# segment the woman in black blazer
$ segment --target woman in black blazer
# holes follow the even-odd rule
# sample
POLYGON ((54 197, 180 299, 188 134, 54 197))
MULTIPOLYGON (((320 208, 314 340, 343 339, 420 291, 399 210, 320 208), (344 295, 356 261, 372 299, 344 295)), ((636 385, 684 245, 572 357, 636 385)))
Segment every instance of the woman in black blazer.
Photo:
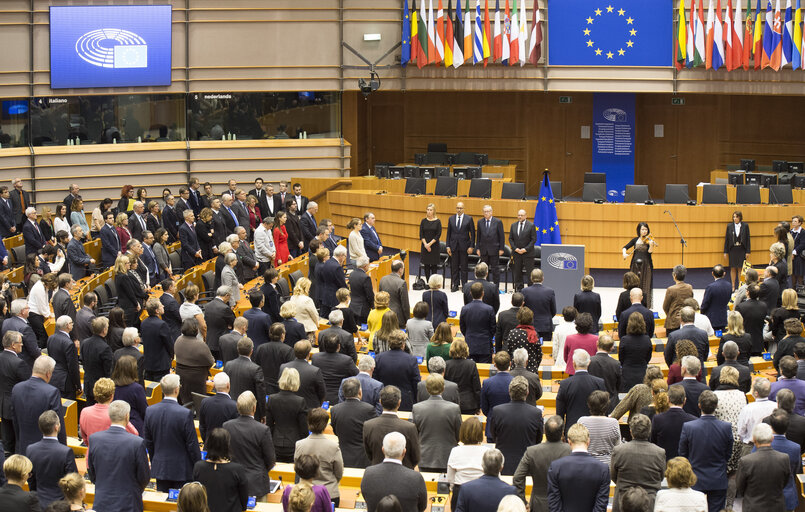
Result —
POLYGON ((36 511, 40 510, 39 501, 35 493, 30 492, 26 492, 23 488, 34 467, 31 462, 27 457, 15 454, 10 456, 3 466, 6 466, 5 472, 6 482, 0 489, 0 501, 3 505, 2 510, 12 512, 21 512, 36 511))
POLYGON ((621 392, 628 392, 634 385, 643 383, 647 367, 652 357, 653 347, 650 339, 646 332, 646 325, 645 320, 639 312, 633 312, 629 317, 625 336, 620 341, 618 351, 619 361, 622 367, 621 392))
MULTIPOLYGON (((639 277, 633 272, 629 271, 624 274, 623 279, 623 285, 624 291, 619 296, 615 314, 617 322, 620 318, 620 314, 631 306, 630 292, 632 288, 639 287, 640 285, 639 277)), ((643 306, 647 307, 647 299, 644 295, 641 302, 643 306)))
POLYGON ((213 216, 212 210, 208 208, 204 208, 200 213, 195 225, 195 230, 202 253, 202 258, 206 261, 214 257, 213 247, 215 246, 215 240, 214 231, 211 224, 211 220, 213 216))
POLYGON ((736 289, 736 281, 739 270, 741 269, 744 261, 750 256, 751 250, 750 231, 748 225, 742 222, 742 211, 734 211, 732 218, 732 222, 727 225, 726 230, 724 246, 724 256, 728 261, 733 289, 736 289))
POLYGON ((138 279, 131 275, 131 269, 137 260, 131 262, 127 256, 119 256, 115 264, 115 284, 118 297, 118 306, 124 310, 126 325, 130 327, 139 327, 140 322, 139 317, 142 302, 148 295, 139 283, 138 279))
POLYGON ((429 289, 423 293, 422 300, 427 303, 429 307, 426 319, 431 321, 435 330, 442 322, 446 322, 449 315, 449 309, 447 296, 445 292, 441 291, 443 284, 443 276, 433 273, 428 280, 429 289))
POLYGON ((480 393, 481 387, 479 375, 475 361, 469 358, 469 349, 466 342, 460 338, 453 341, 450 348, 450 360, 446 362, 446 367, 444 377, 445 379, 456 383, 460 392, 460 401, 462 414, 471 415, 477 414, 480 406, 480 393))
POLYGON ((269 395, 266 410, 266 425, 270 428, 278 462, 293 462, 296 442, 308 436, 307 411, 305 399, 296 394, 300 385, 300 379, 298 371, 293 368, 285 368, 278 381, 280 391, 275 394, 269 395))
POLYGON ((594 278, 590 275, 584 275, 581 281, 581 291, 575 294, 574 299, 574 306, 578 313, 588 313, 592 316, 594 329, 598 329, 598 325, 601 314, 601 298, 599 294, 592 291, 594 287, 594 278))

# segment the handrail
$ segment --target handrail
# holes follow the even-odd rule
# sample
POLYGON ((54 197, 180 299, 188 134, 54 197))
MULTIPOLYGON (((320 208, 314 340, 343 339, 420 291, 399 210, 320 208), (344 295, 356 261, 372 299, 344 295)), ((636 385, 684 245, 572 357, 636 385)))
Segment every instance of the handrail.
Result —
POLYGON ((352 181, 348 179, 342 179, 332 184, 314 196, 310 197, 310 201, 319 201, 322 197, 326 197, 327 192, 333 190, 338 189, 345 185, 351 188, 352 184, 352 181))

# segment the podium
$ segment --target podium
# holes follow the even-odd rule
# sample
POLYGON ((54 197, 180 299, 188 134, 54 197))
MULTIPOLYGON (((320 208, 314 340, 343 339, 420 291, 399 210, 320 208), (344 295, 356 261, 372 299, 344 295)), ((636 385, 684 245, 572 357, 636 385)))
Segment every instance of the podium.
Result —
POLYGON ((585 263, 585 245, 542 244, 541 266, 544 276, 544 284, 555 290, 557 312, 561 312, 563 307, 573 304, 574 295, 580 290, 581 279, 584 275, 585 263))

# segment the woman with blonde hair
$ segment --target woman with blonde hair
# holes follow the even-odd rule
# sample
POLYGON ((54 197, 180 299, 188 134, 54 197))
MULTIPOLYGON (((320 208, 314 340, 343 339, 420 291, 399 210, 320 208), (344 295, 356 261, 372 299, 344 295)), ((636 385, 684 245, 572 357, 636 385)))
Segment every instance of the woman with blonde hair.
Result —
POLYGON ((668 383, 663 379, 656 379, 651 382, 651 390, 653 402, 641 409, 641 413, 651 418, 655 415, 665 412, 670 408, 670 404, 667 393, 668 389, 668 383))
MULTIPOLYGON (((14 508, 8 510, 21 510, 40 511, 39 501, 35 493, 31 492, 27 492, 23 489, 27 484, 28 479, 33 471, 33 464, 26 456, 15 454, 9 457, 3 464, 3 469, 6 479, 6 484, 0 490, 0 496, 4 495, 15 498, 13 502, 19 505, 26 504, 28 507, 14 508)), ((5 498, 5 501, 10 508, 12 504, 10 499, 5 498)))
POLYGON ((449 352, 450 360, 446 361, 444 379, 456 383, 460 392, 460 402, 462 415, 477 415, 480 405, 480 395, 481 385, 477 366, 474 360, 469 359, 469 348, 463 338, 456 338, 451 344, 449 352))
POLYGON ((704 493, 691 489, 696 483, 697 479, 688 460, 683 457, 675 457, 667 462, 665 474, 669 489, 659 490, 656 495, 654 512, 708 512, 707 498, 704 493))
POLYGON ((196 303, 199 295, 199 287, 193 283, 189 283, 184 291, 185 300, 181 305, 179 309, 180 317, 182 321, 193 318, 197 321, 198 327, 198 332, 197 336, 201 341, 206 340, 207 327, 203 311, 196 303))
POLYGON ((395 312, 389 309, 382 315, 381 326, 374 335, 370 342, 370 349, 379 354, 388 350, 389 350, 389 340, 392 334, 393 333, 400 328, 398 318, 395 312))
POLYGON ((441 322, 446 322, 449 315, 448 299, 446 293, 442 290, 444 279, 441 274, 433 273, 428 280, 429 289, 423 292, 422 300, 428 304, 429 308, 426 319, 431 321, 435 329, 441 322))
POLYGON ((440 261, 440 240, 442 232, 442 225, 440 220, 436 216, 434 203, 429 203, 426 208, 426 217, 421 220, 419 228, 419 238, 421 243, 420 254, 420 266, 424 271, 425 279, 428 280, 437 271, 437 267, 440 261))
POLYGON ((197 236, 198 242, 202 252, 202 259, 206 261, 214 257, 215 235, 211 221, 213 217, 213 211, 209 208, 204 207, 199 214, 195 226, 195 232, 197 236))
POLYGON ((296 283, 294 287, 293 294, 289 301, 296 306, 296 318, 304 327, 310 341, 313 342, 318 325, 319 317, 313 299, 309 296, 310 288, 312 283, 308 278, 302 277, 296 283))
MULTIPOLYGON (((97 207, 93 209, 91 216, 91 233, 95 236, 99 235, 100 231, 105 223, 106 214, 109 212, 112 205, 112 201, 110 198, 106 198, 101 201, 97 207)), ((43 208, 43 218, 44 216, 44 206, 43 208)))
POLYGON ((725 359, 723 355, 723 346, 728 341, 734 341, 738 346, 739 352, 737 361, 744 366, 748 366, 752 345, 752 341, 751 334, 745 332, 742 314, 736 311, 732 311, 728 313, 728 323, 726 331, 721 338, 717 353, 717 364, 720 365, 724 363, 725 359))
POLYGON ((120 243, 121 250, 126 247, 127 243, 131 238, 131 234, 128 228, 128 215, 125 213, 119 213, 115 219, 115 228, 117 232, 120 243))
POLYGON ((426 365, 430 358, 438 356, 441 357, 446 361, 450 361, 450 350, 453 339, 451 326, 446 322, 441 322, 436 328, 426 348, 426 365))
POLYGON ((52 210, 47 206, 43 206, 41 209, 41 218, 38 224, 43 237, 48 242, 53 240, 55 235, 54 225, 53 227, 52 210))
POLYGON ((265 424, 271 429, 273 442, 278 462, 293 462, 296 442, 307 437, 309 431, 307 421, 307 406, 304 398, 297 394, 300 386, 300 379, 299 372, 294 368, 285 367, 278 380, 279 393, 269 395, 266 407, 266 419, 265 424))
POLYGON ((369 342, 371 344, 375 334, 381 327, 383 315, 389 310, 390 296, 388 292, 381 291, 374 294, 374 308, 369 313, 367 320, 367 324, 369 332, 369 342))
POLYGON ((363 223, 360 218, 352 218, 346 226, 350 232, 348 238, 348 256, 351 261, 355 261, 360 257, 368 257, 366 253, 363 238, 360 232, 363 223))
POLYGON ((70 511, 85 511, 84 500, 86 496, 85 479, 78 473, 73 472, 66 475, 58 481, 58 485, 70 507, 70 511))
POLYGON ((770 338, 768 341, 772 340, 778 343, 786 336, 786 331, 784 325, 785 321, 790 318, 800 319, 800 313, 798 307, 798 299, 797 292, 792 289, 784 289, 781 295, 781 306, 772 311, 769 324, 769 332, 770 338))
POLYGON ((642 384, 638 384, 632 387, 626 395, 618 404, 610 415, 610 417, 619 419, 623 416, 628 413, 629 417, 635 414, 640 413, 647 407, 653 403, 653 394, 652 396, 653 382, 656 380, 663 380, 664 376, 662 370, 657 366, 653 365, 649 365, 646 370, 645 376, 642 384))
POLYGON ((83 200, 79 199, 74 199, 71 206, 71 211, 70 218, 72 226, 78 225, 82 228, 86 241, 92 240, 89 226, 87 222, 85 213, 83 208, 84 204, 83 200))
MULTIPOLYGON (((770 247, 770 259, 769 266, 773 266, 777 268, 776 280, 777 280, 780 286, 780 290, 783 290, 787 288, 788 273, 788 268, 786 260, 786 248, 784 244, 780 242, 775 242, 770 247)), ((777 299, 778 306, 780 303, 780 296, 777 299)))

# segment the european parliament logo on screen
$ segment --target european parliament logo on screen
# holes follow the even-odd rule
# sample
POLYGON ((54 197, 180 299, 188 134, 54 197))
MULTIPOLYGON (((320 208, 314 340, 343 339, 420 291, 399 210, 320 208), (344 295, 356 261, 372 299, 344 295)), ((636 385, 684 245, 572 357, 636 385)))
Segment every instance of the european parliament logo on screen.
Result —
POLYGON ((669 67, 673 65, 673 6, 671 0, 548 0, 549 44, 549 65, 588 66, 626 66, 669 67))
POLYGON ((171 85, 171 5, 153 6, 128 6, 50 7, 51 87, 55 89, 70 88, 152 86, 171 85))

